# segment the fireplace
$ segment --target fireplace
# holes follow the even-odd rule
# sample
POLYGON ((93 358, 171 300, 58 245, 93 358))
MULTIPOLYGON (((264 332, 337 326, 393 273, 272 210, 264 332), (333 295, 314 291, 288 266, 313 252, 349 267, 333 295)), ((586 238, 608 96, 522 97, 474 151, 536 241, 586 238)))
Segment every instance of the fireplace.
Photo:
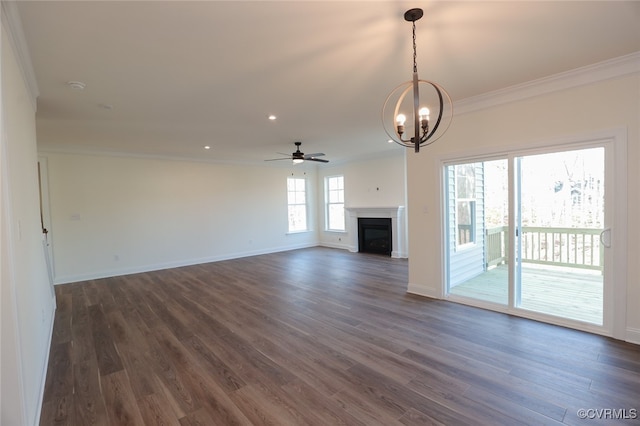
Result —
POLYGON ((360 236, 359 219, 387 219, 391 221, 389 234, 390 242, 391 257, 396 258, 408 258, 405 212, 404 206, 361 207, 356 207, 350 206, 345 208, 347 215, 348 247, 349 251, 354 252, 360 251, 360 236))
POLYGON ((391 257, 392 247, 392 223, 391 218, 358 218, 358 243, 359 252, 383 254, 391 257))

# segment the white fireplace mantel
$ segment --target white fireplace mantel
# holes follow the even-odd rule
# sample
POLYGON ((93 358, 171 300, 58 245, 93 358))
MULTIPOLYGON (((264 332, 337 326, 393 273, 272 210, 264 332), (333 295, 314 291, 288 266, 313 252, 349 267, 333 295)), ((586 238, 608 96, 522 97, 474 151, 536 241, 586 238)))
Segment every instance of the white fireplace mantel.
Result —
POLYGON ((347 222, 349 235, 348 248, 350 252, 358 252, 358 218, 391 218, 392 234, 392 249, 391 256, 395 258, 408 258, 407 249, 405 206, 394 206, 392 207, 346 207, 347 215, 347 222))

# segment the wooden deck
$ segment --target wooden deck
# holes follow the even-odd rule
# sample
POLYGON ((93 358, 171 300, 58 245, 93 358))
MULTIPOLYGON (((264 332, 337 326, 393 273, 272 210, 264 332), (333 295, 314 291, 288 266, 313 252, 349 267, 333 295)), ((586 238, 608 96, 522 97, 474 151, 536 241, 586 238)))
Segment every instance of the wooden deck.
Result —
MULTIPOLYGON (((520 308, 566 318, 601 325, 603 316, 603 278, 599 271, 590 271, 571 268, 564 268, 542 267, 534 265, 525 265, 522 269, 522 293, 520 308)), ((506 265, 501 265, 451 289, 451 295, 462 296, 506 305, 508 301, 508 269, 506 265)))

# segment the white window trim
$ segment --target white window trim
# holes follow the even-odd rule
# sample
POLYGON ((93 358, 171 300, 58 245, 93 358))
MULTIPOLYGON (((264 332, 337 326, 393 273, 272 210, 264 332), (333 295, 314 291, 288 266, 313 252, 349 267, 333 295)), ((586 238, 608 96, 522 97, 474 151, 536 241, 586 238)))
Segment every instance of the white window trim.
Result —
POLYGON ((293 234, 297 234, 311 232, 309 225, 309 216, 308 193, 308 183, 306 177, 298 177, 288 176, 287 179, 287 230, 286 235, 293 234), (288 184, 290 179, 303 180, 304 182, 304 187, 305 201, 304 205, 305 209, 305 229, 295 230, 291 230, 289 221, 288 212, 290 206, 299 206, 304 204, 290 204, 288 199, 289 193, 289 189, 288 184))
POLYGON ((341 175, 324 176, 324 195, 325 199, 324 206, 324 212, 325 222, 324 231, 332 233, 345 234, 347 233, 346 228, 346 213, 344 197, 345 193, 344 182, 344 175, 340 174, 341 175), (334 204, 342 204, 344 213, 343 229, 334 229, 329 227, 330 221, 329 212, 330 206, 334 204), (329 203, 329 180, 334 178, 342 178, 342 187, 343 203, 329 203))

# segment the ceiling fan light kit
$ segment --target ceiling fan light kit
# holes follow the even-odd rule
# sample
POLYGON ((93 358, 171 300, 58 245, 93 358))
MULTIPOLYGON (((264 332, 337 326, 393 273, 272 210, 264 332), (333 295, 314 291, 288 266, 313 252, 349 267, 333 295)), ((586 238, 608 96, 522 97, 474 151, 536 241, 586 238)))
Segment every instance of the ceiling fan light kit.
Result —
MULTIPOLYGON (((296 147, 296 151, 291 154, 291 156, 282 158, 270 159, 264 161, 292 160, 293 164, 300 164, 306 161, 313 161, 317 162, 328 163, 329 161, 324 159, 316 158, 326 155, 322 153, 305 154, 299 150, 302 142, 297 141, 293 143, 296 147)), ((286 153, 281 155, 287 155, 286 153)))
POLYGON ((449 128, 453 114, 453 106, 450 96, 443 87, 432 81, 419 79, 417 71, 416 35, 415 22, 423 16, 423 9, 409 9, 404 15, 405 20, 412 23, 413 45, 413 79, 395 87, 387 97, 382 108, 382 120, 385 131, 392 141, 407 148, 414 148, 415 152, 419 152, 419 147, 431 144, 440 138, 449 128), (435 113, 425 106, 434 104, 438 107, 435 113), (406 129, 405 124, 408 116, 413 125, 406 129), (430 119, 433 114, 436 121, 432 124, 430 119), (406 114, 402 111, 412 111, 412 114, 406 114), (420 87, 423 87, 422 96, 422 104, 420 87), (408 98, 409 91, 413 96, 408 98))

